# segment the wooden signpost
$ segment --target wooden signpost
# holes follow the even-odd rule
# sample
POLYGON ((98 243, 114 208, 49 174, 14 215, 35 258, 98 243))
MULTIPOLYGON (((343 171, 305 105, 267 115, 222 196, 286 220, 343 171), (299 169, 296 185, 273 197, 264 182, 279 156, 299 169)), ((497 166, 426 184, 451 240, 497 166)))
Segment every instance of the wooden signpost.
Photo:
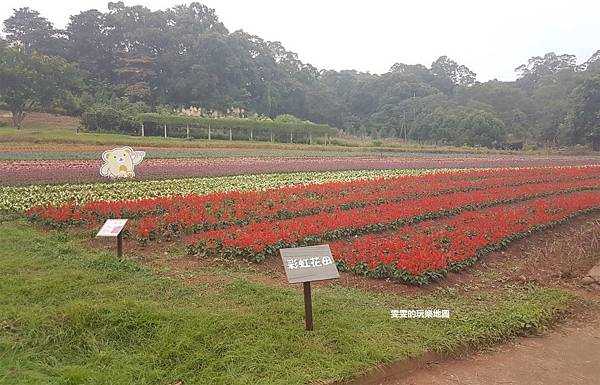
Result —
POLYGON ((339 274, 329 246, 329 245, 314 246, 294 248, 280 249, 281 256, 287 277, 289 283, 303 283, 304 295, 306 331, 313 331, 312 303, 311 290, 310 282, 315 281, 339 278, 339 274))
POLYGON ((95 237, 117 237, 117 256, 121 258, 123 254, 122 231, 126 224, 128 220, 126 219, 108 219, 103 225, 95 237))

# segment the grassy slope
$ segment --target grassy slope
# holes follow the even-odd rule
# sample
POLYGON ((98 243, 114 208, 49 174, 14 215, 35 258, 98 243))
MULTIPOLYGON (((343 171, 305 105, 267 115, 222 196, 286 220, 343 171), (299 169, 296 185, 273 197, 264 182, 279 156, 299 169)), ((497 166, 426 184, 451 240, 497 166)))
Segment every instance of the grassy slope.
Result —
POLYGON ((44 156, 38 155, 38 159, 88 159, 97 158, 97 153, 93 151, 81 153, 76 149, 70 150, 66 146, 66 154, 60 156, 55 152, 44 152, 44 146, 49 144, 102 146, 127 144, 133 146, 157 147, 165 148, 153 156, 158 157, 171 157, 240 156, 237 151, 244 151, 243 156, 381 156, 420 152, 427 153, 488 154, 507 153, 511 152, 479 148, 436 146, 387 142, 381 147, 373 147, 373 141, 344 140, 345 146, 333 146, 242 141, 211 140, 189 140, 174 138, 129 136, 116 134, 75 132, 75 127, 68 124, 51 124, 26 121, 23 128, 19 130, 8 127, 0 127, 0 159, 31 159, 25 155, 15 154, 2 154, 2 150, 21 148, 25 146, 34 151, 38 148, 44 156), (218 154, 224 150, 225 154, 218 154))
POLYGON ((110 255, 83 250, 63 232, 42 233, 19 221, 0 223, 0 384, 172 384, 180 380, 187 384, 302 384, 351 376, 375 365, 432 351, 456 348, 465 344, 482 344, 505 338, 523 329, 543 325, 568 304, 569 296, 560 290, 536 288, 499 290, 493 293, 441 291, 433 295, 411 298, 372 294, 340 287, 313 290, 316 330, 307 334, 303 329, 302 293, 296 287, 284 288, 255 283, 232 271, 225 271, 221 279, 192 286, 162 277, 129 261, 120 261, 110 255), (422 309, 427 308, 452 309, 451 320, 392 320, 389 315, 390 309, 422 309))

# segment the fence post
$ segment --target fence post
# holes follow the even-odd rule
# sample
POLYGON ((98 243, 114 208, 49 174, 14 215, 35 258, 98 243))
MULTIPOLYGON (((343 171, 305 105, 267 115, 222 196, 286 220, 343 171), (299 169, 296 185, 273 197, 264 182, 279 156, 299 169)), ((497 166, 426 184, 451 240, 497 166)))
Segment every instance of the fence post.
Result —
POLYGON ((190 137, 189 123, 188 125, 187 123, 186 128, 186 139, 189 139, 190 137))
POLYGON ((290 143, 293 143, 293 131, 290 131, 290 143))
POLYGON ((167 138, 167 124, 164 124, 164 137, 167 138))
POLYGON ((250 141, 253 141, 253 130, 251 127, 250 132, 250 141))
POLYGON ((229 131, 229 140, 232 141, 232 129, 230 126, 229 131))
POLYGON ((141 136, 143 137, 145 136, 145 132, 144 123, 142 123, 141 126, 141 136))
POLYGON ((211 138, 211 128, 209 123, 208 128, 208 139, 210 142, 211 138))

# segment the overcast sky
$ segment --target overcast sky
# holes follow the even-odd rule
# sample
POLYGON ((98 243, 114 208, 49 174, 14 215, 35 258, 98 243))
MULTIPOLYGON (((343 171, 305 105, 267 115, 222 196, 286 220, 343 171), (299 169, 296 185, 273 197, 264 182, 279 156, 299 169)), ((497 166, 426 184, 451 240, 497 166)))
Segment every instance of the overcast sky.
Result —
MULTIPOLYGON (((384 73, 396 62, 430 65, 438 56, 446 55, 476 72, 480 81, 492 79, 511 80, 515 78, 514 68, 523 63, 530 57, 550 52, 576 54, 580 63, 584 61, 600 48, 600 0, 521 0, 483 1, 457 0, 399 1, 371 0, 367 1, 339 0, 205 0, 200 2, 216 10, 218 16, 230 31, 240 29, 268 40, 280 40, 286 48, 299 54, 300 59, 322 69, 354 69, 376 73, 384 73)), ((56 0, 0 0, 0 17, 4 20, 12 14, 12 9, 25 6, 33 8, 61 28, 67 24, 69 15, 93 8, 106 12, 108 1, 56 0)), ((126 5, 142 4, 153 10, 166 8, 186 2, 174 0, 125 1, 126 5)))

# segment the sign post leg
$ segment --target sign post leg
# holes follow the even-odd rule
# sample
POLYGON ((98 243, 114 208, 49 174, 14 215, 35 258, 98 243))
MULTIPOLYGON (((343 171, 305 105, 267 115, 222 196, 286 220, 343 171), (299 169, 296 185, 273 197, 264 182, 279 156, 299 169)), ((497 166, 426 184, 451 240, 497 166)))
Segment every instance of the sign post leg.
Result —
POLYGON ((119 233, 117 237, 117 255, 118 257, 122 257, 123 253, 123 246, 122 237, 122 233, 119 233))
POLYGON ((313 331, 312 303, 311 292, 311 287, 310 282, 303 282, 304 295, 305 311, 306 331, 313 331))

